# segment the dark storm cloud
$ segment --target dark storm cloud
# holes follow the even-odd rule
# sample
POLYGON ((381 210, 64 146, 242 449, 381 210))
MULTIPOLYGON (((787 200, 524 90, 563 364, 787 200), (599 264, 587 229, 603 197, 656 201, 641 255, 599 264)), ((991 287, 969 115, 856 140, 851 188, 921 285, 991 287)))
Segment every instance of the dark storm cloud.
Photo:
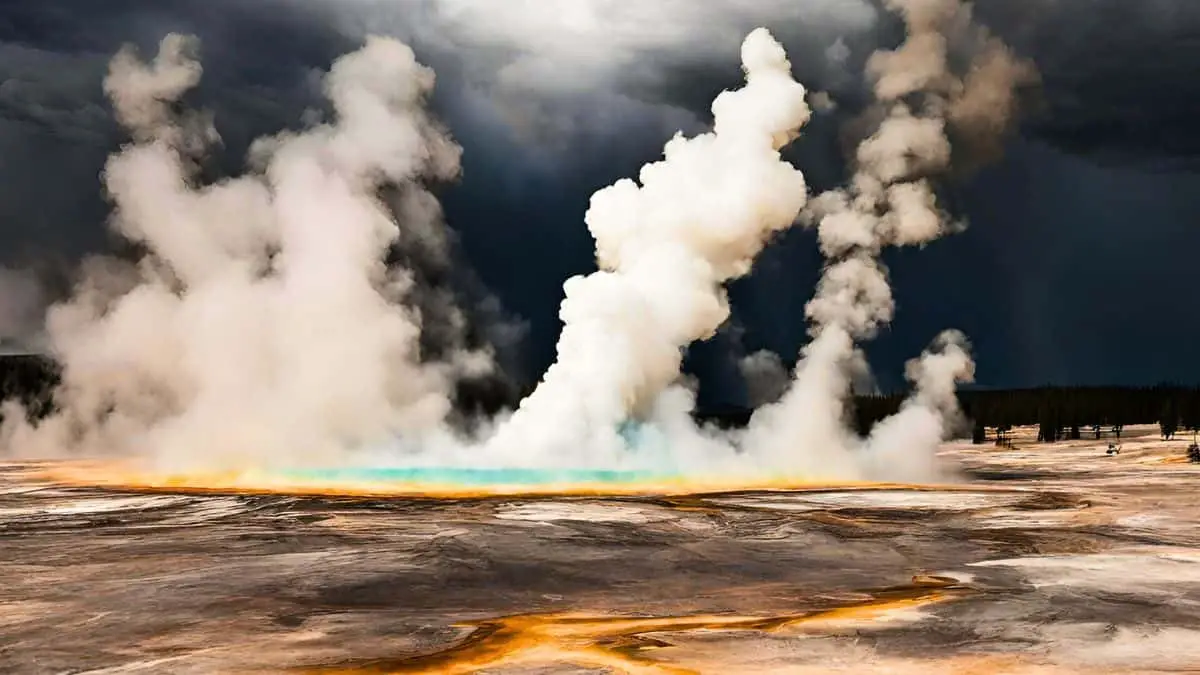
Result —
POLYGON ((65 0, 53 3, 5 3, 0 9, 0 186, 0 235, 7 243, 3 256, 25 258, 50 252, 74 256, 103 247, 105 207, 101 200, 98 177, 105 157, 122 139, 100 88, 111 55, 127 41, 149 52, 167 31, 196 33, 204 41, 206 77, 198 97, 217 114, 219 129, 228 149, 224 162, 231 163, 255 135, 277 129, 280 124, 298 125, 302 109, 318 100, 308 73, 345 49, 351 43, 297 11, 297 3, 176 0, 147 4, 128 1, 93 3, 82 0, 65 0))
MULTIPOLYGON (((322 105, 313 74, 374 30, 408 39, 439 75, 434 105, 465 150, 463 180, 440 193, 461 254, 449 268, 476 272, 457 285, 490 288, 504 308, 528 320, 526 376, 534 377, 553 355, 562 280, 592 268, 592 242, 582 222, 589 194, 656 157, 670 132, 702 127, 712 95, 738 81, 737 47, 745 27, 766 24, 787 44, 800 79, 814 91, 828 92, 838 107, 816 115, 792 156, 818 189, 843 179, 846 124, 868 103, 861 66, 873 50, 900 40, 899 25, 873 0, 750 1, 629 3, 629 18, 612 12, 566 19, 534 2, 411 0, 119 0, 0 3, 0 264, 14 266, 72 259, 108 246, 99 176, 106 154, 122 141, 100 89, 107 61, 122 43, 133 42, 146 52, 169 30, 199 35, 205 75, 194 101, 213 112, 224 143, 217 169, 234 170, 253 137, 302 124, 308 109, 322 105), (561 32, 546 16, 583 27, 561 32)), ((1043 78, 1042 106, 1031 115, 1002 163, 947 189, 946 196, 972 225, 964 234, 890 259, 898 283, 899 321, 872 349, 885 386, 898 382, 900 365, 947 325, 966 329, 978 349, 981 381, 1004 385, 1056 380, 1153 381, 1197 365, 1183 339, 1200 325, 1183 316, 1179 330, 1116 321, 1113 308, 1146 306, 1170 315, 1169 289, 1191 284, 1185 252, 1200 243, 1181 223, 1193 219, 1200 185, 1182 173, 1165 181, 1143 178, 1142 169, 1194 168, 1200 144, 1190 126, 1200 95, 1193 73, 1200 64, 1200 8, 1189 0, 980 0, 975 15, 1021 54, 1035 60, 1043 78), (1161 345, 1154 358, 1128 356, 1127 339, 1161 345)), ((736 359, 765 347, 792 361, 805 335, 803 312, 821 261, 808 233, 789 233, 764 254, 753 276, 733 285, 737 329, 696 350, 688 364, 707 383, 704 401, 727 404, 743 399, 736 359)), ((510 323, 484 320, 480 330, 512 342, 510 323)), ((475 290, 484 313, 500 314, 496 301, 475 290)), ((427 274, 440 279, 448 268, 433 266, 427 274)))
POLYGON ((1200 60, 1200 4, 1187 0, 989 0, 978 3, 978 15, 1020 52, 1036 60, 1044 82, 1044 109, 1026 125, 1028 133, 1064 151, 1111 165, 1132 164, 1145 169, 1200 169, 1200 135, 1194 121, 1200 106, 1200 81, 1194 76, 1200 60))
MULTIPOLYGON (((1200 157, 1200 134, 1193 123, 1200 100, 1200 81, 1193 76, 1200 59, 1200 4, 1186 0, 976 0, 974 17, 1018 52, 1036 63, 1044 84, 1038 108, 1028 111, 1024 132, 1063 151, 1108 164, 1134 164, 1147 169, 1193 168, 1200 157)), ((830 92, 839 106, 839 119, 845 120, 859 113, 868 101, 862 74, 865 60, 875 48, 894 46, 902 37, 902 24, 886 12, 883 0, 860 3, 873 7, 880 19, 870 24, 790 23, 772 26, 791 52, 798 77, 813 90, 830 92)), ((621 90, 645 100, 677 105, 703 116, 714 94, 736 82, 739 75, 731 47, 645 51, 652 66, 629 71, 619 79, 621 90)))
MULTIPOLYGON (((1042 78, 1039 105, 1026 111, 1025 133, 1070 154, 1113 165, 1132 164, 1145 169, 1195 169, 1200 161, 1200 133, 1193 122, 1200 105, 1200 80, 1193 76, 1200 59, 1200 4, 1186 0, 976 0, 974 16, 1021 55, 1035 62, 1042 78)), ((794 56, 798 77, 812 89, 831 93, 840 107, 836 117, 843 122, 860 113, 869 100, 862 76, 864 60, 877 48, 894 46, 902 37, 902 25, 883 9, 883 0, 871 0, 881 19, 868 29, 840 32, 785 25, 776 29, 794 56)), ((623 81, 628 90, 649 100, 672 102, 702 114, 714 94, 738 79, 736 62, 723 53, 700 52, 680 55, 655 54, 653 73, 634 74, 623 81)))

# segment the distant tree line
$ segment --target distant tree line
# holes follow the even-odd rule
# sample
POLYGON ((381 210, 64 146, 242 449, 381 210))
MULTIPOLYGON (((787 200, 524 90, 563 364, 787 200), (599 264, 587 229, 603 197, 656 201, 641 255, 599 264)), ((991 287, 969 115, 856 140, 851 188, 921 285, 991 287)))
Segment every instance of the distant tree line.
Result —
MULTIPOLYGON (((1200 387, 1160 386, 1150 387, 1047 387, 1005 390, 960 390, 958 397, 967 426, 955 431, 964 435, 968 433, 976 443, 986 442, 989 428, 1002 440, 1009 431, 1018 426, 1038 426, 1040 442, 1050 442, 1082 438, 1086 433, 1096 438, 1109 433, 1119 438, 1125 425, 1159 424, 1163 438, 1171 438, 1180 431, 1200 430, 1200 387)), ((859 396, 852 402, 849 421, 859 434, 866 436, 876 423, 898 412, 908 395, 906 391, 887 395, 859 396)), ((753 412, 749 410, 726 410, 697 414, 698 418, 726 428, 735 428, 746 424, 753 412)))
MULTIPOLYGON (((1125 425, 1158 424, 1163 438, 1170 439, 1182 430, 1200 431, 1200 387, 1160 385, 1151 387, 1046 387, 1025 389, 958 392, 958 398, 965 417, 971 426, 971 436, 976 443, 984 443, 989 427, 1002 436, 1016 426, 1037 426, 1039 442, 1081 439, 1085 433, 1098 438, 1108 432, 1119 438, 1125 425)), ((878 421, 896 412, 904 401, 905 393, 886 396, 858 397, 855 407, 855 423, 860 432, 865 433, 878 421)))
MULTIPOLYGON (((968 431, 976 443, 986 442, 989 428, 1002 437, 1014 427, 1036 425, 1039 429, 1039 440, 1045 442, 1111 434, 1119 437, 1124 425, 1157 423, 1164 438, 1170 438, 1179 432, 1200 430, 1200 387, 1159 385, 1152 387, 1050 387, 1006 390, 968 390, 957 393, 967 426, 960 430, 965 436, 968 431)), ((59 381, 60 369, 52 359, 38 355, 0 356, 0 400, 19 400, 35 418, 53 411, 53 393, 59 381)), ((459 411, 480 414, 491 414, 514 405, 522 393, 507 382, 483 381, 463 382, 456 394, 459 411)), ((852 401, 849 421, 860 434, 867 435, 877 422, 899 411, 908 393, 900 392, 891 395, 859 396, 852 401)), ((698 421, 726 428, 744 427, 754 411, 738 407, 734 409, 698 411, 695 415, 698 421)))

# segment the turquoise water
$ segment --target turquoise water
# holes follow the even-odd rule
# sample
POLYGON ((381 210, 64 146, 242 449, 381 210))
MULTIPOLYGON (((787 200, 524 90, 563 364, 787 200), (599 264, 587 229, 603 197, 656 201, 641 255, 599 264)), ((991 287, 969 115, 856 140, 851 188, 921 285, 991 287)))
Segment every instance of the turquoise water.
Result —
POLYGON ((493 469, 430 467, 391 467, 387 468, 344 468, 293 470, 282 472, 282 477, 307 482, 386 483, 447 485, 465 487, 510 486, 539 486, 561 484, 620 484, 668 481, 678 477, 647 471, 598 470, 581 469, 539 469, 505 468, 493 469))
POLYGON ((665 441, 653 428, 638 422, 631 421, 620 424, 618 431, 631 453, 637 453, 645 459, 652 457, 658 459, 653 464, 661 468, 655 471, 637 470, 514 468, 387 467, 333 468, 288 470, 279 473, 284 478, 307 482, 401 484, 419 484, 473 488, 501 486, 506 487, 534 487, 551 485, 618 484, 665 482, 679 479, 666 450, 665 441))

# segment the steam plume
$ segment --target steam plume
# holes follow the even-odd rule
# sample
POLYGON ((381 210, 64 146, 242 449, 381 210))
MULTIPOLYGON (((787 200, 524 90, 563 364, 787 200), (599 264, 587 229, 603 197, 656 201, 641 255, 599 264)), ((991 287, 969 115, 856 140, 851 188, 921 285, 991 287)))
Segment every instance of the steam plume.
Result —
POLYGON ((14 350, 24 351, 39 345, 43 339, 42 332, 42 315, 47 304, 47 291, 33 270, 20 268, 0 267, 0 346, 7 350, 14 350))
POLYGON ((490 368, 487 353, 454 352, 439 362, 423 363, 419 351, 420 317, 401 304, 414 291, 411 277, 383 265, 400 227, 378 194, 383 187, 401 188, 408 207, 401 210, 415 231, 440 222, 440 209, 421 186, 423 180, 451 177, 457 173, 460 150, 427 116, 422 105, 435 79, 406 46, 391 39, 370 38, 363 48, 336 61, 323 82, 335 115, 334 122, 261 140, 251 150, 251 169, 243 176, 208 185, 200 183, 197 159, 217 135, 204 116, 177 113, 183 97, 202 77, 193 39, 171 34, 148 64, 127 48, 114 57, 104 88, 133 141, 109 160, 103 179, 115 207, 113 229, 147 252, 135 267, 108 261, 91 267, 71 301, 53 308, 47 321, 51 345, 65 372, 56 398, 60 411, 34 428, 23 424, 19 415, 5 415, 8 440, 22 454, 56 454, 68 448, 86 452, 120 451, 193 462, 202 459, 229 464, 328 460, 348 448, 377 443, 399 433, 418 434, 440 427, 450 406, 450 387, 457 376, 490 368))
POLYGON ((778 403, 758 410, 746 434, 743 445, 777 466, 805 447, 798 469, 808 474, 924 480, 937 476, 932 453, 958 415, 954 384, 971 379, 974 370, 964 336, 955 332, 943 333, 920 360, 908 364, 915 391, 900 413, 878 425, 864 444, 845 428, 846 406, 853 377, 864 361, 855 343, 873 337, 880 326, 890 321, 895 309, 887 274, 878 257, 885 246, 925 245, 948 232, 947 218, 939 208, 930 178, 951 169, 952 133, 972 150, 994 152, 1012 120, 1018 88, 1034 76, 1030 66, 1014 58, 1004 45, 970 23, 970 7, 955 0, 888 0, 888 7, 901 13, 907 28, 907 39, 895 50, 876 52, 867 64, 883 119, 874 133, 858 145, 854 158, 857 169, 848 187, 826 193, 813 200, 806 219, 817 226, 821 249, 828 262, 815 296, 807 308, 813 341, 805 348, 792 386, 778 403), (964 77, 951 72, 950 40, 968 38, 982 45, 964 77))
POLYGON ((781 398, 791 380, 787 369, 778 355, 770 351, 764 350, 747 355, 738 361, 739 369, 746 384, 748 397, 753 407, 776 402, 781 398))
MULTIPOLYGON (((117 232, 147 251, 136 267, 102 260, 92 267, 70 302, 54 308, 48 321, 51 343, 65 370, 56 415, 34 427, 9 414, 3 431, 19 452, 124 449, 155 457, 253 464, 344 461, 349 450, 405 454, 404 461, 541 466, 647 466, 695 471, 784 472, 808 477, 929 479, 936 473, 932 451, 958 416, 954 387, 974 374, 965 337, 945 332, 908 368, 915 392, 899 413, 861 439, 846 426, 846 398, 867 368, 858 344, 891 320, 895 306, 880 255, 885 246, 923 245, 950 231, 930 178, 947 172, 960 147, 995 148, 1008 122, 1025 67, 989 38, 966 74, 954 74, 948 45, 970 22, 957 0, 890 0, 909 25, 905 44, 870 59, 880 122, 854 153, 856 172, 847 186, 809 201, 804 176, 779 155, 810 118, 805 88, 793 79, 787 54, 765 28, 750 33, 741 49, 746 85, 715 98, 713 132, 667 142, 662 159, 594 194, 586 216, 600 271, 565 282, 558 356, 538 388, 479 442, 448 432, 454 382, 492 369, 491 355, 450 339, 437 354, 423 353, 418 273, 384 264, 393 243, 402 238, 441 250, 441 213, 422 181, 454 176, 460 151, 423 110, 434 75, 401 43, 379 37, 334 64, 324 82, 336 120, 255 143, 247 175, 209 185, 200 183, 199 159, 216 135, 206 116, 179 112, 181 100, 202 76, 192 40, 170 35, 150 64, 126 49, 116 56, 104 87, 134 142, 112 158, 105 172, 117 232), (764 245, 801 216, 816 229, 828 264, 807 311, 811 335, 787 392, 757 412, 746 432, 731 435, 695 427, 689 416, 695 396, 679 382, 683 348, 712 335, 730 315, 723 283, 746 274, 764 245)), ((772 363, 746 363, 767 373, 772 363)))
POLYGON ((625 442, 618 432, 623 421, 646 418, 656 398, 679 376, 683 348, 695 340, 709 338, 730 314, 722 283, 748 273, 753 260, 774 233, 790 226, 808 199, 803 175, 780 157, 779 150, 794 139, 810 116, 804 88, 791 77, 791 65, 783 49, 764 28, 747 36, 741 51, 746 80, 744 88, 720 94, 713 103, 714 131, 689 139, 678 135, 665 145, 663 160, 644 166, 637 182, 625 179, 594 194, 585 220, 595 240, 600 272, 567 280, 560 315, 565 324, 558 344, 558 357, 537 388, 490 443, 496 452, 520 452, 528 461, 543 462, 568 449, 587 444, 587 454, 572 452, 571 457, 608 464, 621 461, 625 442))

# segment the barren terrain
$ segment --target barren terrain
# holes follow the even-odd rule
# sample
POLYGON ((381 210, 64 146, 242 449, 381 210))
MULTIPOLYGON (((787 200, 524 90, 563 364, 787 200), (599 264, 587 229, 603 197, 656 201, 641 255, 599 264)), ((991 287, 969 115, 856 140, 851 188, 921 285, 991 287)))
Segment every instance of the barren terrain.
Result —
POLYGON ((181 492, 67 486, 44 481, 41 464, 0 464, 0 673, 235 673, 258 672, 431 673, 986 673, 1146 673, 1200 671, 1200 535, 1196 489, 1200 469, 1183 461, 1188 440, 1164 442, 1148 426, 1128 431, 1120 456, 1105 456, 1108 439, 1034 445, 1028 429, 1017 434, 1014 448, 946 444, 943 454, 963 468, 963 483, 948 487, 732 492, 675 497, 507 497, 449 500, 181 492))

